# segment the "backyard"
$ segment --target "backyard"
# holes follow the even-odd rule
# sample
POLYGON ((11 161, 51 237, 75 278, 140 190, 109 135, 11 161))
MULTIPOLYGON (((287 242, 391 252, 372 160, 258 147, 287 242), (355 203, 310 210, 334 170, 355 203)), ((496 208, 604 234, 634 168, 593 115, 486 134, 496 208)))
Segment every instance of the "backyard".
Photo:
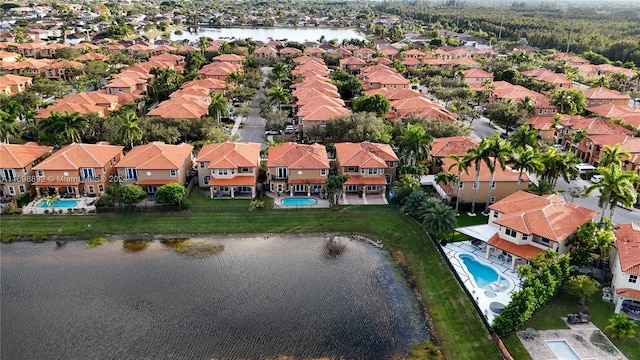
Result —
MULTIPOLYGON (((130 234, 134 228, 136 233, 180 234, 333 232, 356 233, 382 241, 393 249, 394 256, 398 262, 409 264, 415 279, 409 279, 410 283, 415 282, 419 287, 437 335, 436 341, 446 359, 501 359, 496 346, 488 337, 488 333, 470 300, 455 279, 431 240, 427 237, 423 228, 415 221, 397 211, 397 207, 391 205, 369 206, 346 206, 338 210, 318 209, 300 210, 286 212, 271 210, 249 212, 247 201, 246 210, 240 211, 240 204, 234 204, 238 210, 214 212, 190 210, 164 213, 113 213, 83 216, 1 216, 2 230, 1 239, 5 242, 27 237, 37 240, 45 240, 51 235, 88 237, 107 234, 130 234)), ((210 201, 217 205, 218 201, 236 201, 232 200, 210 200, 205 197, 195 199, 191 197, 195 209, 198 203, 204 208, 210 201)))

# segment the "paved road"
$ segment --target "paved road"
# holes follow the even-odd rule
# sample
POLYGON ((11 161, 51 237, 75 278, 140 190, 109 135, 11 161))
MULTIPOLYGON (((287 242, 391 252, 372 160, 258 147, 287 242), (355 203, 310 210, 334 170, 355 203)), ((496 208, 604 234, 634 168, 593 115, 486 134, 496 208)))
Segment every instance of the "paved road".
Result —
POLYGON ((238 131, 240 135, 238 142, 252 142, 261 144, 262 148, 268 147, 264 140, 264 133, 265 119, 259 116, 260 109, 259 105, 264 97, 264 90, 263 86, 271 69, 271 68, 266 67, 262 69, 263 77, 263 81, 259 90, 251 105, 252 106, 252 110, 245 121, 243 128, 238 131))
POLYGON ((488 121, 490 120, 482 115, 480 118, 475 120, 471 123, 472 129, 472 136, 479 140, 483 138, 488 137, 497 132, 504 133, 504 131, 488 121))

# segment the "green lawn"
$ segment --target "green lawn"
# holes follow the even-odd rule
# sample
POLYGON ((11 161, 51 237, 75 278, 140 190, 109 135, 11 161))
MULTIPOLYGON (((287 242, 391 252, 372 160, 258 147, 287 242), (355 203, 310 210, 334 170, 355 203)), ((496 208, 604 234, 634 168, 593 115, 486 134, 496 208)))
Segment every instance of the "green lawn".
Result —
MULTIPOLYGON (((457 216, 458 222, 458 227, 463 227, 476 225, 487 224, 488 222, 488 217, 481 214, 481 212, 476 213, 475 217, 468 216, 466 212, 462 212, 457 216)), ((471 238, 468 236, 460 233, 456 231, 453 236, 453 242, 470 240, 471 238)))
MULTIPOLYGON (((521 330, 528 328, 533 328, 537 330, 566 329, 569 328, 561 318, 569 313, 576 313, 582 310, 582 306, 578 304, 575 298, 564 293, 560 293, 559 295, 543 308, 536 312, 532 318, 522 326, 521 330)), ((586 303, 592 317, 592 322, 602 330, 609 324, 608 319, 613 315, 614 305, 603 301, 594 294, 593 301, 586 303)), ((630 359, 640 359, 640 336, 633 339, 620 340, 616 339, 611 341, 630 359)), ((527 350, 525 350, 516 335, 511 335, 502 339, 509 350, 517 360, 522 358, 515 355, 527 350)), ((522 357, 523 360, 528 358, 522 357)))
POLYGON ((237 207, 247 209, 249 208, 250 199, 242 199, 220 198, 213 199, 209 197, 209 189, 202 189, 194 187, 191 192, 188 198, 190 202, 193 207, 237 207))
POLYGON ((112 213, 82 216, 31 216, 23 215, 3 216, 0 220, 2 227, 1 240, 6 241, 27 236, 43 240, 49 235, 70 235, 88 237, 107 234, 140 233, 189 234, 226 233, 280 233, 303 232, 336 232, 357 233, 382 241, 401 253, 393 252, 396 259, 403 259, 411 268, 434 326, 438 346, 442 349, 445 359, 481 359, 486 360, 501 359, 496 346, 488 337, 488 333, 470 300, 458 283, 433 243, 426 235, 424 229, 412 219, 399 213, 396 206, 348 206, 338 210, 318 209, 288 211, 280 210, 211 212, 190 210, 181 212, 159 213, 112 213))

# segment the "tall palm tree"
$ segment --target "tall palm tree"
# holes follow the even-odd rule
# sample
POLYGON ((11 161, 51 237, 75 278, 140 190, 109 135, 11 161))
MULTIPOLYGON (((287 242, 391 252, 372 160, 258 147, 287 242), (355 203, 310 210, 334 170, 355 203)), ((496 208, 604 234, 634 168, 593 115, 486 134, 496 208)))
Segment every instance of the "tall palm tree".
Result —
POLYGON ((41 132, 46 134, 55 135, 61 143, 81 142, 83 132, 88 126, 88 121, 77 112, 70 114, 65 111, 64 113, 54 112, 47 118, 40 121, 39 125, 41 132))
POLYGON ((289 76, 287 66, 282 62, 277 62, 273 67, 270 74, 270 78, 275 81, 276 81, 277 85, 278 86, 282 86, 282 83, 289 80, 289 76))
POLYGON ((485 208, 485 213, 488 213, 488 211, 491 199, 491 194, 494 187, 494 183, 496 168, 498 165, 503 171, 507 161, 512 152, 512 150, 508 142, 497 135, 493 135, 495 136, 490 137, 489 152, 492 159, 492 165, 489 167, 491 171, 489 184, 489 188, 486 201, 485 208))
POLYGON ((524 171, 530 172, 539 172, 544 170, 544 165, 541 161, 540 156, 537 152, 530 148, 517 148, 512 154, 508 161, 512 165, 513 169, 519 171, 518 180, 516 186, 515 191, 519 191, 522 181, 522 175, 524 171))
POLYGON ((574 149, 574 153, 577 157, 578 155, 578 145, 583 141, 587 139, 588 135, 587 131, 583 129, 575 129, 577 130, 572 130, 566 135, 570 138, 572 146, 574 149))
POLYGON ((430 160, 431 147, 434 139, 426 130, 425 127, 419 124, 413 124, 409 123, 403 131, 402 135, 398 137, 398 142, 397 144, 400 148, 401 155, 405 164, 414 165, 419 163, 424 160, 430 160))
POLYGON ((279 111, 282 103, 287 103, 287 104, 291 102, 291 94, 285 89, 279 86, 278 87, 272 88, 267 95, 268 98, 271 103, 276 103, 279 111))
POLYGON ((142 140, 143 132, 139 125, 137 116, 134 111, 129 111, 121 116, 121 124, 118 130, 118 134, 122 137, 123 140, 130 144, 130 148, 132 149, 134 145, 134 142, 142 140))
POLYGON ((198 41, 199 47, 201 51, 202 54, 204 55, 207 50, 209 43, 208 38, 204 37, 200 37, 198 41))
POLYGON ((22 130, 16 121, 16 118, 4 111, 0 110, 0 137, 4 142, 8 143, 10 137, 14 136, 15 137, 19 137, 22 132, 22 130))
POLYGON ((479 183, 481 164, 485 162, 492 172, 493 170, 491 169, 492 163, 490 158, 491 154, 490 149, 489 150, 490 143, 487 138, 483 138, 477 148, 470 148, 467 153, 466 157, 469 164, 473 163, 475 168, 476 173, 476 177, 474 183, 473 195, 472 202, 471 213, 475 212, 476 201, 477 199, 477 194, 479 187, 479 183))
POLYGON ((209 116, 215 116, 219 124, 221 122, 221 118, 223 113, 225 113, 228 105, 226 100, 221 93, 215 93, 212 97, 212 99, 208 109, 209 109, 209 116))
POLYGON ((453 168, 457 168, 456 193, 456 201, 455 210, 456 214, 459 213, 460 191, 461 176, 463 171, 468 175, 468 168, 470 164, 467 157, 461 157, 457 155, 451 155, 447 157, 453 160, 453 162, 447 171, 451 171, 453 168))
POLYGON ((622 165, 622 159, 626 158, 630 158, 631 155, 628 151, 620 149, 621 145, 619 143, 612 147, 608 145, 604 145, 602 159, 598 166, 607 167, 613 163, 617 163, 622 165))
POLYGON ((524 149, 528 148, 537 149, 539 146, 539 130, 531 129, 529 126, 523 125, 509 137, 512 148, 517 149, 521 148, 524 149))
POLYGON ((546 150, 548 151, 541 155, 541 161, 544 165, 544 169, 538 172, 542 180, 548 182, 554 189, 557 183, 557 180, 561 175, 565 181, 568 182, 577 177, 577 171, 575 167, 579 162, 573 153, 567 152, 558 152, 555 148, 551 147, 546 150))
POLYGON ((522 98, 518 104, 518 107, 524 110, 525 110, 528 115, 534 115, 536 112, 536 100, 530 96, 528 95, 523 98, 522 98))
POLYGON ((422 215, 423 215, 423 224, 429 233, 438 239, 445 235, 454 231, 457 225, 457 221, 454 210, 442 202, 436 202, 433 207, 427 208, 422 215))
POLYGON ((601 193, 598 205, 602 208, 601 221, 604 221, 605 211, 606 207, 609 207, 610 213, 609 218, 613 221, 614 214, 619 202, 624 206, 629 207, 633 205, 637 199, 637 192, 635 188, 635 184, 640 183, 640 177, 635 172, 622 170, 620 164, 613 162, 607 167, 600 167, 599 171, 603 178, 597 183, 590 186, 586 189, 585 194, 588 195, 595 190, 599 189, 601 193))

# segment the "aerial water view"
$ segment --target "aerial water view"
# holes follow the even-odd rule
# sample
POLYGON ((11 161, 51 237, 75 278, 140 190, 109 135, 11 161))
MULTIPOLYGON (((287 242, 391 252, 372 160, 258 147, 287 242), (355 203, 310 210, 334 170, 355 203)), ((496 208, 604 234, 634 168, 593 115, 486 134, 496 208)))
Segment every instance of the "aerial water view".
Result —
POLYGON ((630 1, 288 1, 54 1, 0 2, 0 359, 21 359, 458 360, 599 360, 640 359, 640 108, 640 2, 630 1))

